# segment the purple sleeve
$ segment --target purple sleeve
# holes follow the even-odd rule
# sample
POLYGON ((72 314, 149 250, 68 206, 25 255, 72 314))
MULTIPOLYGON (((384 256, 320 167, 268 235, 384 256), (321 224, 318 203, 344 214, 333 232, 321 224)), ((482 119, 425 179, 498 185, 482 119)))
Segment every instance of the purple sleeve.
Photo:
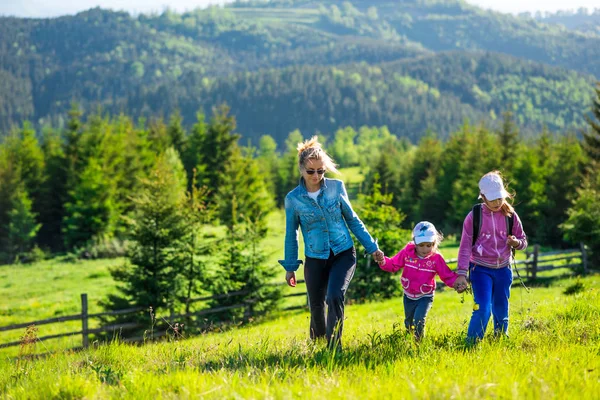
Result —
POLYGON ((519 217, 515 211, 514 215, 514 219, 513 234, 517 239, 521 243, 515 248, 518 250, 523 250, 527 248, 528 244, 526 235, 523 229, 521 221, 519 217))
POLYGON ((385 259, 385 264, 381 265, 380 264, 380 268, 385 271, 394 273, 404 267, 404 259, 405 249, 403 249, 398 253, 394 257, 390 258, 386 256, 385 259))
POLYGON ((466 276, 468 272, 469 263, 472 252, 473 218, 471 210, 464 220, 463 227, 458 255, 457 270, 457 274, 466 276))

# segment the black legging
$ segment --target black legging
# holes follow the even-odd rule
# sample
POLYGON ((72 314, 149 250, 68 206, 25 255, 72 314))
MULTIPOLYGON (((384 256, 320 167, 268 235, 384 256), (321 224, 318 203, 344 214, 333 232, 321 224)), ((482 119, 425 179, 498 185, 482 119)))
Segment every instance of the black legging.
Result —
POLYGON ((314 339, 322 337, 326 337, 330 345, 341 346, 341 340, 344 317, 345 293, 354 274, 356 266, 356 252, 354 247, 335 255, 331 251, 328 260, 306 257, 304 268, 304 274, 308 295, 311 315, 310 330, 310 337, 314 339), (325 315, 325 307, 327 303, 327 319, 325 315))

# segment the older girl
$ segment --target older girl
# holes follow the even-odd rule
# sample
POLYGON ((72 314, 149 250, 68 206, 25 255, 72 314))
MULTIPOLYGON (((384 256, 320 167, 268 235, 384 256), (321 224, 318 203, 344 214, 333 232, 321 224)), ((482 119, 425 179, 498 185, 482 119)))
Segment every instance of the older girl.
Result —
POLYGON ((460 286, 459 292, 466 282, 466 276, 469 274, 475 302, 467 334, 467 342, 473 343, 483 338, 491 315, 493 315, 494 335, 507 334, 509 319, 509 303, 510 291, 513 278, 511 264, 514 250, 524 250, 527 246, 527 239, 520 220, 514 209, 505 199, 512 197, 505 188, 500 172, 494 170, 484 175, 479 182, 480 198, 484 203, 475 207, 465 218, 458 257, 458 272, 460 276, 455 286, 460 286))

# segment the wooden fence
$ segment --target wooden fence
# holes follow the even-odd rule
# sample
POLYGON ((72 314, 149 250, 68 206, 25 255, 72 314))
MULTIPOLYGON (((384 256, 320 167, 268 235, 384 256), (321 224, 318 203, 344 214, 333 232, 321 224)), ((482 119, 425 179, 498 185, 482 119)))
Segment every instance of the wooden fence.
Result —
MULTIPOLYGON (((82 346, 77 348, 87 348, 89 345, 89 339, 90 335, 109 332, 116 332, 124 330, 130 330, 142 328, 147 325, 137 322, 131 322, 104 326, 99 328, 89 329, 89 320, 95 318, 120 315, 133 314, 144 311, 148 312, 150 310, 145 307, 137 307, 92 314, 88 313, 88 297, 85 293, 81 295, 81 313, 77 314, 58 317, 0 327, 0 332, 8 331, 26 328, 30 326, 36 326, 79 320, 81 321, 81 330, 77 331, 37 337, 37 341, 42 341, 64 337, 81 335, 82 341, 82 346)), ((172 324, 177 320, 182 320, 187 318, 203 316, 220 313, 229 310, 247 307, 250 303, 246 302, 227 306, 215 307, 187 313, 183 314, 175 314, 173 310, 169 311, 168 323, 172 324)), ((189 299, 188 304, 204 301, 216 300, 236 296, 249 294, 249 291, 236 291, 222 294, 189 299)), ((22 341, 13 341, 6 343, 0 343, 0 349, 20 345, 22 341)), ((293 293, 282 296, 284 298, 288 298, 302 296, 307 296, 303 290, 302 292, 293 293)), ((285 311, 303 308, 306 306, 290 306, 283 309, 285 311)), ((124 341, 139 341, 143 339, 141 336, 124 339, 124 341)), ((285 285, 286 283, 282 283, 272 284, 275 286, 285 285)), ((297 280, 298 284, 304 283, 304 280, 297 280)))
MULTIPOLYGON (((526 252, 527 258, 524 260, 515 260, 512 268, 522 272, 525 271, 526 277, 531 280, 537 279, 539 272, 564 269, 569 269, 574 270, 579 269, 582 273, 587 274, 588 270, 587 253, 584 245, 581 243, 579 248, 570 249, 547 252, 540 252, 540 245, 533 245, 531 250, 526 252)), ((446 260, 448 265, 457 263, 457 258, 446 260)), ((438 286, 444 286, 442 282, 438 282, 438 286)))
MULTIPOLYGON (((138 307, 92 314, 88 314, 88 299, 87 294, 81 294, 81 313, 0 327, 0 332, 26 328, 32 325, 37 326, 77 320, 81 320, 81 330, 77 331, 44 336, 36 338, 40 341, 70 336, 81 335, 83 348, 89 347, 89 336, 101 333, 141 328, 146 325, 136 322, 131 322, 104 326, 99 328, 89 329, 89 319, 107 316, 112 316, 137 313, 148 310, 143 307, 138 307)), ((538 277, 538 272, 561 269, 579 269, 584 273, 588 273, 587 256, 586 250, 582 243, 579 248, 541 253, 538 245, 534 245, 532 251, 527 253, 527 260, 515 260, 515 267, 522 271, 521 266, 525 270, 527 278, 534 280, 538 277)), ((210 308, 184 314, 176 314, 171 310, 168 320, 170 324, 177 320, 219 313, 223 311, 248 307, 248 302, 233 305, 210 308)), ((243 290, 224 294, 190 299, 189 303, 214 300, 240 295, 249 294, 243 290)), ((1 344, 0 349, 20 345, 22 341, 15 341, 1 344)), ((287 298, 307 295, 303 291, 282 296, 287 298)), ((283 310, 290 310, 302 308, 306 306, 291 306, 283 310)), ((457 259, 448 259, 447 264, 457 263, 457 259)), ((141 340, 143 338, 128 338, 129 341, 141 340)), ((304 280, 297 280, 298 284, 304 283, 304 280)))

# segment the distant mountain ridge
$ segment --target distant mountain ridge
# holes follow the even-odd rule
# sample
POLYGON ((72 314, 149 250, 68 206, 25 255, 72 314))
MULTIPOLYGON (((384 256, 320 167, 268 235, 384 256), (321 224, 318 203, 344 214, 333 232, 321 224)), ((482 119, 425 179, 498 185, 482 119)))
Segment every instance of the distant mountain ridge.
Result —
POLYGON ((281 141, 290 130, 300 128, 307 132, 328 132, 340 126, 388 125, 396 132, 416 140, 428 129, 444 135, 458 126, 464 118, 493 121, 502 111, 511 109, 525 128, 535 130, 544 125, 559 131, 580 127, 592 93, 592 84, 600 75, 600 36, 503 14, 485 11, 458 1, 413 1, 357 0, 350 2, 282 0, 267 2, 236 2, 222 8, 215 7, 179 14, 167 11, 161 14, 132 17, 127 13, 93 9, 76 15, 52 19, 0 18, 0 131, 28 119, 37 124, 60 123, 74 100, 87 109, 100 105, 110 113, 123 112, 134 117, 167 115, 180 108, 185 122, 191 125, 199 108, 209 113, 211 107, 225 100, 239 119, 239 132, 253 140, 267 132, 281 141))

